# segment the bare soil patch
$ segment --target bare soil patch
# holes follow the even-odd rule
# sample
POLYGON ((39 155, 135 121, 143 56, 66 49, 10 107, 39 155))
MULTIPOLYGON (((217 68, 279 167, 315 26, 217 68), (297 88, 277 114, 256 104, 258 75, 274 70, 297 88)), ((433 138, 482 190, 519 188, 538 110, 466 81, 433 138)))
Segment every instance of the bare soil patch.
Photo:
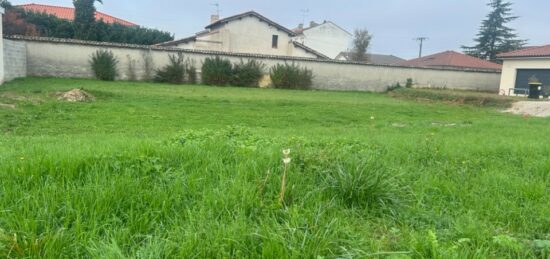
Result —
POLYGON ((95 101, 95 97, 91 94, 81 89, 72 89, 70 91, 58 94, 58 100, 70 102, 91 102, 95 101))
POLYGON ((550 101, 522 101, 521 102, 517 102, 512 105, 512 108, 506 110, 503 112, 509 113, 526 116, 541 117, 550 117, 550 101))

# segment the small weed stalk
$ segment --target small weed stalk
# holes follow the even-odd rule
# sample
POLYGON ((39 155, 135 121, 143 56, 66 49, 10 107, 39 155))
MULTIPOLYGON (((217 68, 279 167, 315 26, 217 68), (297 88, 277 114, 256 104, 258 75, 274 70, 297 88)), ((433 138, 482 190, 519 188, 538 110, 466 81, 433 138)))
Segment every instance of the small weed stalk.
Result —
POLYGON ((285 149, 287 150, 283 150, 283 163, 284 167, 282 179, 280 196, 279 201, 279 202, 282 206, 284 203, 286 188, 286 181, 288 168, 290 164, 291 160, 290 155, 290 149, 285 149))

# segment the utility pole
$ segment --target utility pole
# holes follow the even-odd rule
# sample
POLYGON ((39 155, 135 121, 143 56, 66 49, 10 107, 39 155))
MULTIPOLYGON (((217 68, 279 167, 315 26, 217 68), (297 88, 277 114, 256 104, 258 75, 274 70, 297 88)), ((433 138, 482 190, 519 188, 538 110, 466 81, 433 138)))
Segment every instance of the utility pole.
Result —
POLYGON ((308 16, 309 12, 309 9, 305 8, 307 9, 301 9, 300 11, 302 14, 302 24, 305 25, 305 21, 307 16, 308 16))
POLYGON ((419 58, 423 57, 422 56, 423 46, 424 41, 429 40, 429 38, 425 37, 419 37, 414 39, 412 39, 418 41, 420 45, 419 48, 419 58))

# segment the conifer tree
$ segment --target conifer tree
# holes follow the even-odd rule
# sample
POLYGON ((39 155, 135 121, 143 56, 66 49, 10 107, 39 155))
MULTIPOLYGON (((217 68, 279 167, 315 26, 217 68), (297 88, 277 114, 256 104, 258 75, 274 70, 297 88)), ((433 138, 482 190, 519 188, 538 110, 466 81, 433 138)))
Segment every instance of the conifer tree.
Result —
POLYGON ((75 38, 83 40, 93 40, 97 38, 96 26, 95 17, 96 10, 94 5, 96 1, 102 4, 102 0, 72 0, 75 8, 75 17, 74 21, 75 29, 75 38))
POLYGON ((488 5, 492 8, 492 11, 488 14, 486 19, 481 24, 480 31, 475 39, 476 45, 472 47, 462 46, 463 49, 466 54, 495 62, 497 61, 497 55, 503 53, 519 49, 526 44, 526 41, 519 39, 515 30, 506 25, 519 17, 512 15, 512 3, 501 0, 492 0, 488 5))

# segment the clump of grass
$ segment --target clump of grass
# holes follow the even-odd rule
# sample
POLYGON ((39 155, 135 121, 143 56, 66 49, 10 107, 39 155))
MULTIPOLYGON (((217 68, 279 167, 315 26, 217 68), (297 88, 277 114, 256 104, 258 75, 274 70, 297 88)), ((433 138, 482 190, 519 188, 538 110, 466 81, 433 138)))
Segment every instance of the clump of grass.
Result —
POLYGON ((348 208, 366 209, 373 212, 382 213, 390 213, 395 214, 397 209, 404 201, 406 194, 405 188, 401 186, 397 177, 386 171, 383 167, 372 164, 364 160, 350 159, 346 161, 339 162, 327 172, 324 182, 325 191, 327 195, 340 201, 348 208))

